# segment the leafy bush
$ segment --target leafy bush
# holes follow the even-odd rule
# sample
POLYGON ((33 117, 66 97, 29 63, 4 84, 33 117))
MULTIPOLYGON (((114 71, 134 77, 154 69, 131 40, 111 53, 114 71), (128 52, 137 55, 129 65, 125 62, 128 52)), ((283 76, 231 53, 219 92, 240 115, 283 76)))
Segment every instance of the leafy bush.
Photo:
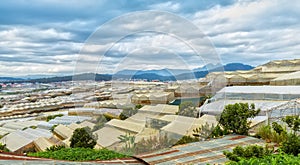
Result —
POLYGON ((51 120, 56 118, 57 117, 62 117, 64 115, 62 114, 58 114, 56 115, 50 115, 46 117, 46 120, 47 122, 51 120))
POLYGON ((272 125, 272 127, 276 133, 280 134, 284 132, 285 131, 282 126, 277 123, 278 122, 273 122, 272 125))
POLYGON ((50 128, 51 133, 52 132, 53 132, 55 128, 55 127, 59 126, 56 124, 54 125, 50 128))
POLYGON ((265 147, 260 146, 256 145, 251 145, 244 147, 238 146, 233 149, 233 152, 225 151, 223 153, 226 157, 227 158, 232 161, 239 161, 243 159, 243 158, 247 159, 255 157, 256 158, 260 158, 267 155, 270 155, 273 151, 268 149, 267 146, 265 147))
POLYGON ((293 131, 295 133, 299 131, 300 131, 300 116, 298 115, 294 115, 296 116, 287 116, 281 120, 287 123, 288 127, 290 127, 293 131))
POLYGON ((135 107, 135 110, 139 109, 143 107, 143 105, 139 104, 138 103, 135 107))
POLYGON ((178 145, 190 143, 195 142, 199 142, 199 138, 197 138, 190 136, 184 136, 178 141, 173 145, 178 145))
POLYGON ((70 145, 71 148, 76 148, 80 147, 85 148, 89 148, 93 149, 96 144, 96 139, 93 135, 90 129, 91 128, 86 127, 84 128, 79 128, 75 129, 71 138, 70 141, 71 142, 70 145))
POLYGON ((38 127, 36 126, 31 126, 28 128, 36 129, 38 127))
POLYGON ((113 119, 119 119, 119 117, 111 114, 110 113, 106 113, 102 115, 105 117, 106 121, 109 121, 113 119))
POLYGON ((248 135, 248 132, 250 128, 250 122, 247 121, 247 118, 252 118, 256 116, 260 111, 260 109, 256 110, 255 109, 255 105, 253 104, 252 103, 249 107, 248 103, 238 103, 231 105, 233 104, 226 105, 224 110, 221 115, 219 123, 220 123, 223 128, 228 130, 234 133, 242 135, 248 135))
MULTIPOLYGON (((128 117, 132 116, 138 112, 138 110, 136 109, 124 109, 120 115, 119 116, 120 119, 123 120, 127 119, 128 117)), ((141 106, 137 106, 140 104, 136 105, 136 106, 140 107, 141 106)))
POLYGON ((126 156, 126 155, 105 149, 96 150, 88 148, 62 148, 62 149, 54 151, 49 151, 33 153, 29 153, 28 156, 32 156, 39 157, 56 159, 61 160, 80 161, 100 160, 107 160, 119 158, 124 158, 129 156, 126 156))
POLYGON ((290 134, 292 133, 288 134, 286 140, 282 142, 281 146, 280 147, 282 151, 288 154, 293 154, 294 156, 298 156, 296 155, 300 154, 300 137, 295 134, 290 134))
POLYGON ((66 147, 62 145, 55 145, 53 146, 52 146, 48 148, 46 148, 46 151, 57 151, 62 149, 66 147))
POLYGON ((210 136, 212 138, 216 138, 224 135, 228 135, 229 133, 227 129, 225 129, 221 128, 218 124, 213 130, 210 136))
POLYGON ((273 129, 268 125, 263 125, 260 127, 259 128, 256 134, 257 134, 258 137, 260 137, 268 142, 274 142, 279 144, 280 143, 286 140, 287 133, 286 132, 281 126, 276 125, 277 123, 275 124, 271 124, 274 125, 273 129), (274 126, 277 131, 273 130, 274 128, 274 126), (280 132, 280 134, 278 133, 277 132, 280 132), (282 128, 282 130, 280 129, 282 128))
POLYGON ((0 150, 2 151, 9 152, 9 149, 6 148, 6 144, 4 144, 0 143, 0 150))
POLYGON ((275 165, 279 164, 284 165, 299 165, 300 160, 300 156, 295 156, 283 153, 279 153, 281 154, 273 154, 264 156, 261 158, 256 158, 254 157, 249 159, 245 158, 243 158, 239 161, 238 162, 232 161, 225 163, 228 165, 261 165, 259 164, 266 165, 275 165))

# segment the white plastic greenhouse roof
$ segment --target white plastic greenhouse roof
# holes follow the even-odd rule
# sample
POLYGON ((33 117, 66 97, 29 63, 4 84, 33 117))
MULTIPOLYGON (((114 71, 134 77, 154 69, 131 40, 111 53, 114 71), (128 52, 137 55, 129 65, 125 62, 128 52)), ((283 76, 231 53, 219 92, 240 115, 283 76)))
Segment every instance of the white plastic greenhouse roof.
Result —
POLYGON ((68 125, 72 123, 81 122, 83 122, 85 120, 90 120, 91 118, 92 117, 80 116, 64 116, 60 117, 57 117, 49 121, 50 124, 61 124, 68 125))
POLYGON ((289 101, 275 101, 257 100, 219 100, 208 104, 206 104, 200 107, 200 110, 205 113, 209 112, 216 113, 221 113, 225 107, 225 106, 229 104, 242 103, 248 103, 249 105, 253 103, 255 104, 255 108, 258 109, 258 108, 262 110, 260 111, 267 111, 284 104, 288 102, 289 101))
POLYGON ((103 147, 108 147, 114 144, 115 143, 120 142, 120 139, 117 137, 120 137, 120 135, 126 135, 126 132, 113 127, 106 127, 108 126, 104 127, 93 133, 96 134, 98 138, 97 143, 98 144, 103 147))
POLYGON ((23 147, 37 139, 41 137, 51 137, 52 133, 49 131, 41 129, 35 129, 27 128, 27 129, 22 131, 20 130, 14 132, 7 135, 0 140, 1 143, 6 144, 7 148, 13 152, 23 147))
POLYGON ((154 106, 152 105, 146 105, 140 109, 138 110, 141 111, 146 111, 159 113, 172 114, 176 114, 174 113, 178 112, 179 106, 175 105, 174 105, 158 104, 154 106))
POLYGON ((11 133, 1 139, 0 141, 2 144, 6 144, 6 146, 9 150, 13 152, 23 147, 32 142, 32 140, 24 137, 22 134, 17 131, 12 133, 11 133))
POLYGON ((206 124, 206 123, 210 125, 216 125, 217 123, 217 122, 214 116, 206 115, 203 116, 203 118, 196 118, 181 116, 170 115, 166 115, 165 118, 162 118, 163 121, 163 119, 168 120, 173 120, 171 123, 163 127, 161 130, 173 133, 175 133, 179 135, 190 135, 194 132, 192 130, 201 126, 202 125, 206 124))
POLYGON ((222 89, 218 92, 216 93, 238 93, 242 94, 245 93, 254 94, 259 93, 264 94, 268 93, 269 94, 300 94, 300 86, 229 86, 231 87, 226 87, 222 89))
POLYGON ((137 123, 124 120, 113 119, 111 120, 104 125, 106 126, 110 126, 121 129, 132 132, 137 133, 141 131, 144 127, 144 124, 137 123))
POLYGON ((292 73, 286 74, 277 78, 271 81, 278 81, 285 80, 300 79, 300 71, 296 71, 298 72, 294 72, 292 73))
POLYGON ((158 113, 151 113, 143 112, 139 112, 134 115, 130 117, 125 120, 126 121, 132 122, 140 124, 145 124, 147 118, 160 118, 162 115, 158 113))

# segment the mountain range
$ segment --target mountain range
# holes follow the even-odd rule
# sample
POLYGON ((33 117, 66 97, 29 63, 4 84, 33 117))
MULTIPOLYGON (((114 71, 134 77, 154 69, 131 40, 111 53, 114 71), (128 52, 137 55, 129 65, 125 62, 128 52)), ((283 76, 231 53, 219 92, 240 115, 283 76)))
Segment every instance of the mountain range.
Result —
POLYGON ((149 70, 122 70, 117 72, 113 74, 104 74, 86 73, 80 74, 73 76, 61 76, 39 75, 32 75, 21 77, 0 77, 0 82, 39 82, 43 83, 52 82, 68 81, 77 80, 89 80, 104 81, 108 81, 114 79, 123 79, 127 80, 132 79, 139 79, 151 81, 154 80, 167 81, 171 81, 188 79, 201 78, 206 76, 209 72, 222 71, 250 70, 254 68, 254 67, 240 63, 230 63, 221 67, 218 65, 208 64, 201 68, 197 68, 192 70, 182 69, 171 69, 149 70), (206 68, 210 68, 209 70, 206 68))

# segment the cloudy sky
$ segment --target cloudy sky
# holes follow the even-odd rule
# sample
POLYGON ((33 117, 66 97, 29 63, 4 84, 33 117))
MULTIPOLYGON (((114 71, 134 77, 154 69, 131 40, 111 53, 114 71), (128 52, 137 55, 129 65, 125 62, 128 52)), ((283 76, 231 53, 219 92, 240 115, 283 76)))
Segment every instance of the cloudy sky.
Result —
POLYGON ((254 66, 265 63, 271 60, 300 58, 300 1, 276 0, 214 0, 210 1, 204 0, 170 1, 146 0, 87 0, 83 1, 77 0, 62 1, 58 0, 3 0, 0 5, 0 76, 14 76, 40 74, 54 75, 65 74, 71 74, 78 70, 77 72, 94 71, 96 66, 97 72, 110 73, 124 69, 154 69, 169 68, 190 69, 200 67, 212 61, 224 63, 240 62, 254 66), (150 10, 159 12, 146 16, 142 13, 150 10))

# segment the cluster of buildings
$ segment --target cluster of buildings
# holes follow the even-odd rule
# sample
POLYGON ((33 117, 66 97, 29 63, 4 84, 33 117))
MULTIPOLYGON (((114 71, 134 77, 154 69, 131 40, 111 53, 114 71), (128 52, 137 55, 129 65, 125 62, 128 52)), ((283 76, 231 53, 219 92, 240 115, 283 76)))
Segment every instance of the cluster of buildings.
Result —
POLYGON ((10 151, 18 153, 33 151, 42 151, 54 145, 70 146, 70 139, 75 129, 89 126, 97 138, 96 148, 122 149, 124 144, 119 137, 124 136, 134 136, 134 144, 146 139, 166 135, 171 139, 177 140, 186 135, 193 135, 195 129, 205 125, 212 127, 218 124, 216 116, 220 115, 226 105, 237 103, 252 103, 261 110, 260 114, 252 120, 252 128, 262 123, 277 119, 283 116, 293 114, 299 114, 300 102, 300 60, 285 60, 281 61, 273 61, 248 71, 222 72, 210 72, 206 77, 199 80, 191 80, 171 82, 118 81, 99 82, 87 81, 80 81, 65 83, 61 86, 55 86, 42 90, 25 90, 17 94, 0 96, 3 106, 0 110, 0 142, 6 145, 10 151), (171 105, 177 99, 199 99, 205 95, 212 95, 213 97, 205 101, 204 105, 198 108, 200 114, 205 114, 196 118, 177 115, 179 110, 179 105, 171 105), (133 109, 139 104, 144 106, 135 113, 123 121, 118 118, 124 110, 133 109), (97 123, 96 118, 103 114, 109 114, 113 118, 105 123, 102 127, 96 129, 97 123), (48 115, 63 114, 46 122, 48 115))
POLYGON ((221 72, 213 72, 209 73, 206 77, 201 79, 200 81, 208 83, 214 81, 224 81, 227 86, 248 85, 286 85, 300 85, 300 59, 295 59, 293 60, 278 60, 272 61, 262 65, 258 66, 251 70, 243 71, 221 72))

